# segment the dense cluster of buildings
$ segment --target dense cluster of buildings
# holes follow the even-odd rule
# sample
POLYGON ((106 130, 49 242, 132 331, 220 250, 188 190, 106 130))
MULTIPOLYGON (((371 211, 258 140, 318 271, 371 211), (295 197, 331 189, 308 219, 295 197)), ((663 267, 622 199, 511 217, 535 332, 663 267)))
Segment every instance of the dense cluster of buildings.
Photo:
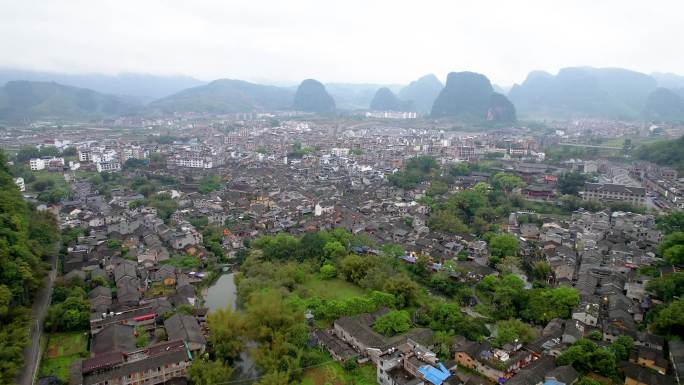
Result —
MULTIPOLYGON (((659 209, 681 207, 681 187, 675 171, 648 164, 635 164, 619 172, 613 161, 601 159, 570 159, 551 163, 544 152, 549 139, 518 127, 476 134, 411 126, 412 116, 384 116, 370 122, 302 121, 273 116, 247 115, 208 122, 201 119, 151 122, 136 122, 154 132, 142 138, 131 132, 96 131, 86 138, 76 129, 72 138, 53 145, 77 147, 77 157, 66 166, 63 158, 30 159, 30 170, 64 172, 72 182, 70 198, 41 208, 56 212, 63 227, 81 227, 89 230, 70 244, 63 262, 64 279, 81 279, 91 284, 90 356, 78 361, 71 370, 71 384, 160 384, 187 377, 187 367, 206 347, 204 322, 207 311, 196 288, 201 272, 166 264, 171 258, 193 258, 202 267, 207 257, 202 234, 193 224, 206 222, 224 228, 220 246, 228 257, 238 256, 250 240, 262 235, 283 232, 294 234, 337 228, 364 234, 379 243, 399 243, 407 252, 401 261, 415 264, 417 254, 430 257, 432 270, 449 272, 449 278, 475 286, 483 277, 499 273, 488 265, 489 244, 471 234, 434 232, 428 225, 431 208, 425 201, 429 182, 405 190, 389 183, 387 175, 401 171, 410 157, 430 155, 443 165, 487 159, 498 162, 487 172, 474 170, 456 175, 448 192, 456 192, 490 180, 497 171, 519 176, 526 185, 511 192, 530 201, 555 202, 560 195, 558 180, 567 171, 580 172, 593 181, 580 188, 583 199, 622 202, 659 209), (135 173, 123 167, 130 158, 150 165, 147 174, 180 182, 150 193, 166 193, 174 202, 175 211, 163 215, 141 194, 126 186, 103 194, 90 182, 77 176, 76 170, 135 173), (152 338, 146 346, 136 346, 136 334, 146 332, 152 338), (202 191, 200 182, 211 175, 218 185, 202 191), (162 139, 171 125, 175 137, 162 139), (190 314, 177 312, 180 307, 191 310, 190 314)), ((340 362, 352 359, 376 366, 378 384, 394 385, 506 383, 555 385, 575 383, 580 375, 570 366, 556 366, 553 358, 577 340, 597 331, 608 343, 620 335, 632 336, 637 346, 629 366, 623 369, 630 384, 666 384, 681 374, 683 347, 671 343, 668 351, 664 340, 636 327, 654 304, 645 287, 650 278, 639 273, 639 268, 657 262, 656 247, 662 237, 653 215, 624 212, 578 210, 568 219, 523 212, 511 214, 503 229, 518 237, 523 260, 532 263, 543 259, 550 266, 549 285, 577 288, 582 299, 569 320, 554 319, 540 331, 538 339, 527 344, 513 343, 496 348, 485 341, 476 342, 459 339, 452 347, 453 359, 442 362, 435 357, 432 331, 420 328, 390 339, 373 331, 373 322, 382 312, 338 319, 330 330, 314 330, 314 340, 340 362), (467 368, 478 376, 453 374, 457 367, 467 368)), ((591 121, 575 126, 559 126, 553 140, 581 145, 581 133, 595 126, 591 121)), ((632 132, 633 127, 617 124, 606 132, 632 132)), ((19 177, 16 185, 27 187, 19 177)))

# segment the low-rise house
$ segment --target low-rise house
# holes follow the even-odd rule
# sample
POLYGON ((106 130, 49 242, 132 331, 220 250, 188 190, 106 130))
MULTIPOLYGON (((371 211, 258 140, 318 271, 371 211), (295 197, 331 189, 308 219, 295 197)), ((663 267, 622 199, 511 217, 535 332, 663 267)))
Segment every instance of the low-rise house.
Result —
POLYGON ((621 368, 625 376, 624 385, 675 385, 675 381, 672 377, 661 374, 630 362, 621 368))
POLYGON ((635 347, 630 356, 629 361, 631 362, 650 369, 662 374, 666 374, 668 366, 668 361, 664 356, 662 351, 657 350, 644 347, 635 347))
POLYGON ((134 331, 134 327, 130 325, 118 324, 111 324, 106 326, 98 333, 94 335, 93 334, 90 351, 95 355, 103 354, 116 351, 123 352, 134 350, 136 346, 134 331))
POLYGON ((190 351, 194 353, 203 353, 206 347, 206 340, 201 330, 198 322, 196 318, 192 316, 183 314, 175 314, 163 322, 169 339, 174 340, 181 340, 185 341, 190 351))

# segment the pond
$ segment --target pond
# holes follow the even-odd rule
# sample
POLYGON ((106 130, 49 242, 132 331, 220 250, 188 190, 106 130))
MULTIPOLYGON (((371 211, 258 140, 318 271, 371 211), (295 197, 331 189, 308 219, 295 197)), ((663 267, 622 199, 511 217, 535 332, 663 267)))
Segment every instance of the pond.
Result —
MULTIPOLYGON (((213 285, 208 288, 205 298, 205 305, 209 308, 209 312, 221 309, 228 308, 239 311, 243 311, 237 308, 237 293, 233 273, 226 273, 221 276, 213 285)), ((239 381, 245 381, 259 376, 259 373, 253 361, 246 350, 240 353, 240 360, 237 361, 235 365, 236 370, 232 380, 239 381)), ((248 341, 246 344, 249 349, 257 345, 252 341, 248 341)))

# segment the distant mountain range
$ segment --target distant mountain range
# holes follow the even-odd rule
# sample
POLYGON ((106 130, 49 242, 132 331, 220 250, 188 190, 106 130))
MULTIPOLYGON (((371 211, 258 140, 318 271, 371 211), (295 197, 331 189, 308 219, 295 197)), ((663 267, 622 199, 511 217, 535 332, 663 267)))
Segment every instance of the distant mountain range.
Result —
POLYGON ((294 92, 286 88, 256 84, 240 80, 228 79, 220 79, 207 84, 187 89, 148 104, 148 110, 154 111, 173 112, 227 113, 261 111, 286 110, 292 107, 294 92))
POLYGON ((51 82, 11 81, 0 87, 0 120, 30 120, 44 118, 72 118, 76 119, 91 118, 95 119, 134 113, 138 112, 142 106, 137 101, 117 96, 99 93, 91 90, 63 85, 51 82))
POLYGON ((54 82, 72 87, 85 88, 102 93, 129 97, 137 99, 140 103, 146 103, 178 92, 184 89, 201 85, 206 83, 188 76, 160 76, 144 74, 136 74, 132 73, 115 75, 91 74, 72 74, 11 70, 0 70, 0 87, 9 81, 20 80, 54 82))
POLYGON ((558 119, 581 118, 683 120, 684 76, 656 72, 650 75, 619 68, 572 67, 562 69, 555 75, 541 71, 532 71, 523 82, 512 87, 508 93, 493 85, 486 76, 471 72, 450 73, 445 87, 433 74, 424 76, 403 87, 399 85, 329 83, 324 84, 312 79, 305 80, 299 87, 282 87, 258 84, 236 79, 219 79, 206 84, 193 78, 128 74, 115 76, 54 74, 38 72, 0 70, 0 120, 47 118, 100 118, 135 113, 147 114, 175 112, 226 113, 298 109, 318 113, 327 113, 337 110, 377 109, 386 110, 408 110, 435 117, 457 117, 510 121, 519 116, 527 119, 546 118, 558 119))
POLYGON ((536 118, 542 117, 559 118, 585 118, 636 119, 644 116, 646 104, 650 94, 659 86, 658 77, 663 81, 664 77, 654 76, 619 68, 572 67, 561 69, 556 76, 539 70, 531 72, 522 84, 515 84, 507 94, 521 116, 536 118))

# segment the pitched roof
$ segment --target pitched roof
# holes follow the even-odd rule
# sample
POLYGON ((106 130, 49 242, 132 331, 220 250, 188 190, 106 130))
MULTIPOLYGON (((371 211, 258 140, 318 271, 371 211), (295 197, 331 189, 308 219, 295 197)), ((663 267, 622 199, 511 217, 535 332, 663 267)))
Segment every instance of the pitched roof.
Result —
POLYGON ((127 352, 135 349, 135 339, 133 326, 118 324, 111 324, 104 327, 101 331, 94 335, 91 344, 91 351, 95 354, 109 353, 114 351, 127 352))
POLYGON ((169 339, 183 340, 187 342, 195 343, 205 345, 206 341, 202 333, 197 319, 193 316, 181 314, 175 314, 163 322, 169 339))

